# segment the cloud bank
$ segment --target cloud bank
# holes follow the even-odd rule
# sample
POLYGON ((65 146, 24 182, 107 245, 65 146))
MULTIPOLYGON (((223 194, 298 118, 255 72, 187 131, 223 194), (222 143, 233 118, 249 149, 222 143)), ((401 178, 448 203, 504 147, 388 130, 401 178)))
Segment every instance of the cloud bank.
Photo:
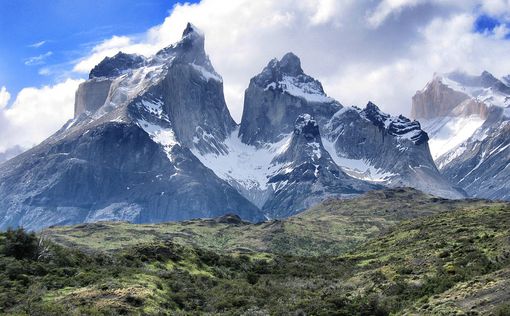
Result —
POLYGON ((9 99, 9 95, 5 88, 0 89, 0 124, 1 128, 0 147, 0 153, 5 152, 14 147, 29 148, 39 143, 56 131, 68 120, 73 116, 75 92, 81 80, 69 79, 53 86, 46 86, 39 88, 30 87, 22 89, 18 94, 12 105, 8 107, 5 106, 9 99))
MULTIPOLYGON (((113 55, 120 51, 150 55, 178 40, 187 22, 192 22, 206 33, 206 49, 217 71, 223 76, 226 100, 232 114, 238 122, 241 117, 244 93, 251 77, 260 72, 270 59, 283 56, 289 50, 301 57, 304 70, 321 81, 327 93, 345 105, 364 106, 370 99, 391 114, 409 114, 412 95, 432 78, 433 73, 461 70, 477 74, 487 70, 498 76, 510 74, 510 45, 509 36, 510 0, 379 0, 375 1, 339 0, 282 0, 278 1, 266 0, 203 0, 197 4, 180 4, 175 6, 164 22, 138 35, 119 34, 101 42, 73 65, 73 71, 83 76, 104 57, 113 55), (501 22, 496 28, 481 31, 475 29, 475 23, 481 15, 487 15, 501 22)), ((5 109, 0 112, 0 120, 7 120, 9 128, 0 127, 1 140, 0 148, 17 144, 29 146, 45 138, 62 123, 72 116, 72 101, 77 81, 68 80, 51 87, 24 89, 16 98, 11 109, 5 109)), ((0 106, 5 97, 0 92, 0 106)))
POLYGON ((161 25, 156 26, 136 38, 127 36, 110 38, 98 45, 74 67, 74 71, 87 72, 104 57, 113 55, 119 51, 149 55, 178 40, 186 22, 191 21, 206 33, 206 48, 216 69, 224 78, 227 103, 236 121, 241 117, 244 90, 247 86, 251 77, 260 72, 271 58, 278 57, 291 50, 301 57, 304 70, 322 81, 327 93, 344 104, 363 106, 370 100, 378 104, 383 110, 396 114, 409 114, 411 96, 430 80, 434 72, 446 72, 460 70, 477 73, 487 70, 498 76, 506 75, 510 70, 510 60, 505 57, 510 48, 510 41, 504 39, 510 32, 504 25, 489 32, 481 33, 474 31, 474 23, 478 15, 485 14, 504 19, 509 16, 510 6, 507 0, 462 1, 444 0, 398 0, 364 1, 345 0, 261 1, 239 0, 234 2, 226 0, 203 0, 198 4, 178 4, 161 25))

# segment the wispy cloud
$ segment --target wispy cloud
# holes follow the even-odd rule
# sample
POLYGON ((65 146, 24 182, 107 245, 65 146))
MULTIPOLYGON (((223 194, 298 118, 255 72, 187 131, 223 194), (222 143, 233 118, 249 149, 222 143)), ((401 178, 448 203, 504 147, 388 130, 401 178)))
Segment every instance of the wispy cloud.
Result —
POLYGON ((34 48, 39 48, 47 43, 47 41, 46 40, 42 40, 44 41, 37 42, 30 45, 28 46, 34 48))
POLYGON ((25 65, 29 66, 40 65, 44 64, 46 59, 54 54, 52 53, 54 52, 49 51, 45 53, 37 56, 31 57, 25 60, 25 65))

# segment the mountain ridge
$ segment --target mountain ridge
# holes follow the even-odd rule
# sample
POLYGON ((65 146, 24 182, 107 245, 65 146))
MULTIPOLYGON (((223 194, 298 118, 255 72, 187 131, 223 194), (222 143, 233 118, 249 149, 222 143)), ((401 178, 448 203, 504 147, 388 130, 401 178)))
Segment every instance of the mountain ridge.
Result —
POLYGON ((55 224, 68 224, 106 219, 122 219, 138 223, 186 219, 192 217, 214 217, 231 212, 252 221, 284 217, 298 213, 315 203, 332 196, 348 197, 385 186, 413 186, 425 191, 452 198, 464 197, 463 193, 447 183, 437 171, 429 156, 426 133, 422 131, 419 124, 404 117, 392 117, 383 113, 371 102, 364 110, 350 110, 326 95, 320 82, 303 72, 299 57, 291 53, 270 61, 260 74, 253 77, 245 93, 245 105, 241 124, 237 125, 231 116, 224 99, 222 78, 214 69, 204 49, 205 35, 189 22, 180 41, 165 48, 150 57, 120 53, 105 59, 92 69, 88 80, 80 85, 76 94, 75 117, 56 133, 30 151, 0 166, 0 227, 22 225, 35 229, 55 224), (308 121, 303 127, 311 128, 314 141, 303 141, 296 120, 308 121), (345 159, 358 162, 364 170, 350 168, 345 159), (380 180, 367 175, 372 171, 383 174, 380 180), (285 152, 292 153, 292 159, 279 159, 285 152), (342 145, 349 144, 358 151, 350 151, 342 145), (357 143, 344 136, 352 135, 357 143), (394 163, 401 163, 401 171, 394 163))

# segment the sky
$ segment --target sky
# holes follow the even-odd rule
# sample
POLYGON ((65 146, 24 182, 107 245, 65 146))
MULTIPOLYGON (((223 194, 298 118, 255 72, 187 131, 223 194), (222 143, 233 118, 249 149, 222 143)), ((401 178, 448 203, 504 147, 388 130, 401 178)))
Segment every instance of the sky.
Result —
POLYGON ((363 106, 370 100, 391 114, 409 114, 413 94, 424 87, 435 72, 464 71, 475 75, 487 70, 497 76, 510 75, 510 0, 256 0, 208 0, 180 2, 167 0, 16 0, 0 0, 0 153, 15 146, 28 148, 44 140, 73 116, 74 94, 78 84, 84 80, 92 67, 104 58, 120 51, 150 55, 178 40, 187 22, 192 22, 206 34, 206 49, 217 72, 223 76, 226 101, 235 120, 239 121, 242 113, 243 95, 251 77, 259 73, 269 60, 291 51, 301 57, 303 69, 323 83, 326 93, 345 105, 363 106))

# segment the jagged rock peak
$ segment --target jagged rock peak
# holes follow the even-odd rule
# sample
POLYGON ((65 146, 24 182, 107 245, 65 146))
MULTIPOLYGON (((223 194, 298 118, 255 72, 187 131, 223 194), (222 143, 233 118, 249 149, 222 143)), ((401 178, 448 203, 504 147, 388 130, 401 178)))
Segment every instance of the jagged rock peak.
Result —
POLYGON ((271 60, 261 73, 254 77, 251 82, 267 90, 273 90, 281 92, 286 92, 295 96, 304 98, 312 102, 333 102, 334 100, 326 96, 321 83, 309 75, 305 74, 301 66, 301 62, 298 56, 291 52, 283 56, 280 60, 276 59, 271 60))
POLYGON ((301 135, 308 141, 320 140, 319 126, 310 114, 301 114, 296 120, 295 124, 294 135, 301 135))
POLYGON ((205 37, 204 33, 195 26, 192 24, 188 22, 187 26, 183 32, 182 38, 180 42, 176 45, 181 45, 186 48, 193 48, 203 50, 205 51, 204 45, 205 41, 205 37))
POLYGON ((408 118, 402 115, 395 117, 383 112, 372 102, 368 102, 367 106, 362 111, 361 109, 360 114, 380 129, 385 129, 390 135, 397 136, 401 138, 406 138, 412 141, 415 145, 419 145, 428 141, 429 138, 426 132, 421 129, 421 124, 417 121, 412 121, 408 118))
POLYGON ((291 76, 296 76, 304 73, 301 67, 301 62, 298 56, 291 52, 289 52, 283 56, 279 63, 280 68, 282 72, 291 76))
POLYGON ((183 32, 182 37, 180 41, 167 47, 163 49, 157 53, 158 56, 162 56, 174 53, 177 51, 182 51, 186 52, 189 51, 193 51, 205 55, 205 36, 203 32, 195 26, 188 22, 186 27, 183 32))
POLYGON ((111 57, 106 57, 97 65, 92 69, 89 75, 89 79, 97 78, 102 77, 116 77, 122 74, 126 71, 130 69, 137 68, 143 66, 146 60, 143 56, 135 54, 129 54, 121 52, 118 52, 115 56, 111 57))
POLYGON ((284 76, 296 77, 300 75, 304 75, 304 72, 301 67, 301 62, 298 56, 291 52, 287 52, 279 61, 276 57, 270 61, 259 76, 263 76, 267 80, 270 74, 271 79, 280 79, 284 76))
POLYGON ((184 31, 182 36, 183 38, 191 34, 194 35, 201 37, 204 37, 204 33, 194 25, 192 23, 188 22, 186 27, 184 31))

